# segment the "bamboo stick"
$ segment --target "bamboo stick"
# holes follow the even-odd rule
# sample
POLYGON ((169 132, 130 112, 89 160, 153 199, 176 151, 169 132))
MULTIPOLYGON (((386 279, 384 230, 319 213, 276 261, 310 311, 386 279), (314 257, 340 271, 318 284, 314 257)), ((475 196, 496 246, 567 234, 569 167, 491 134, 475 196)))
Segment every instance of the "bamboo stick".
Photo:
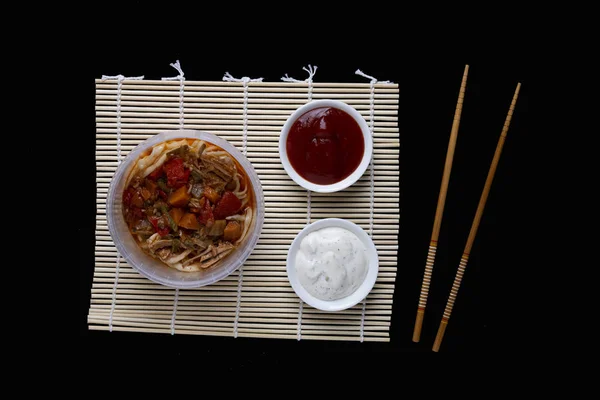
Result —
MULTIPOLYGON (((245 265, 251 273, 249 281, 265 282, 276 281, 287 282, 287 274, 285 268, 285 263, 281 262, 269 263, 265 260, 265 264, 260 264, 262 262, 249 260, 249 263, 245 265)), ((115 269, 115 263, 101 262, 97 262, 94 275, 100 283, 104 278, 113 280, 115 269)), ((150 282, 133 270, 126 270, 129 266, 124 263, 123 272, 119 274, 119 279, 123 278, 124 281, 143 283, 150 282)), ((393 280, 396 275, 395 268, 387 267, 378 274, 377 282, 390 282, 389 279, 393 280)), ((226 285, 233 281, 233 278, 226 277, 222 280, 214 283, 216 285, 226 285)))
MULTIPOLYGON (((305 220, 304 225, 300 223, 290 223, 284 228, 280 228, 280 225, 278 221, 267 221, 263 226, 263 232, 267 231, 274 234, 280 233, 285 234, 291 232, 296 232, 296 235, 306 224, 305 220)), ((97 229, 100 231, 104 231, 108 232, 108 229, 106 225, 106 220, 102 221, 102 215, 97 215, 97 229)), ((387 232, 394 234, 398 234, 399 229, 393 229, 392 230, 393 226, 386 226, 384 227, 378 227, 378 232, 382 233, 387 232)), ((351 220, 365 230, 369 226, 369 222, 363 222, 355 220, 351 220)))
MULTIPOLYGON (((292 289, 288 281, 284 278, 271 281, 264 281, 265 276, 259 276, 260 280, 251 281, 249 284, 244 286, 243 290, 250 292, 275 292, 279 291, 291 293, 292 289)), ((156 290, 166 292, 173 291, 173 289, 153 282, 148 280, 135 279, 133 283, 131 279, 120 279, 119 290, 124 289, 123 293, 135 292, 137 290, 156 290)), ((237 287, 232 280, 228 285, 210 285, 197 289, 186 289, 185 294, 189 293, 193 290, 200 293, 213 295, 217 293, 228 295, 227 291, 237 291, 237 287)), ((92 291, 99 293, 105 293, 109 288, 111 293, 113 288, 111 283, 112 277, 104 279, 99 278, 92 284, 92 291)), ((393 294, 393 285, 382 283, 378 281, 374 286, 370 294, 377 295, 381 294, 384 295, 393 294)), ((249 274, 250 277, 255 274, 249 274)), ((180 296, 182 295, 180 290, 180 296)))
POLYGON ((448 187, 455 149, 462 111, 469 67, 470 66, 466 65, 464 71, 460 88, 451 131, 442 180, 438 200, 432 233, 429 246, 420 296, 413 335, 412 342, 419 342, 427 300, 438 240, 448 187))
MULTIPOLYGON (((338 320, 334 319, 322 319, 304 318, 302 319, 303 325, 303 329, 317 329, 320 327, 331 326, 331 327, 335 326, 340 327, 343 329, 347 326, 354 328, 357 322, 361 321, 360 316, 356 315, 349 319, 338 320)), ((297 325, 298 314, 290 314, 289 317, 285 317, 269 316, 269 318, 265 318, 261 316, 257 317, 247 316, 240 316, 240 322, 244 323, 265 324, 292 324, 297 325)), ((391 322, 387 321, 365 321, 366 325, 374 327, 389 327, 391 322)))
MULTIPOLYGON (((279 156, 275 149, 271 147, 262 148, 257 146, 252 146, 252 152, 247 153, 247 158, 251 163, 255 163, 259 165, 272 164, 264 173, 269 172, 267 175, 272 175, 276 171, 281 170, 279 156)), ((97 149, 95 153, 97 161, 110 161, 116 159, 118 152, 117 145, 110 141, 103 141, 104 145, 97 149)), ((385 164, 375 165, 375 169, 381 171, 391 170, 395 171, 399 171, 399 162, 394 154, 393 156, 375 154, 376 159, 386 159, 385 164)), ((132 150, 121 147, 121 156, 126 157, 132 150)), ((395 144, 395 142, 388 139, 387 143, 395 144)), ((237 142, 229 142, 233 144, 237 144, 237 142)), ((363 174, 363 179, 367 179, 363 174)), ((258 166, 254 169, 260 169, 258 166)))
MULTIPOLYGON (((286 286, 289 284, 285 270, 285 264, 282 263, 278 270, 263 270, 262 266, 256 264, 253 269, 249 264, 248 287, 263 287, 268 286, 277 287, 286 286)), ((131 273, 126 276, 119 274, 119 282, 125 283, 131 286, 140 287, 148 287, 151 281, 136 274, 131 273)), ((94 288, 106 287, 114 282, 115 271, 102 273, 97 271, 94 275, 94 282, 92 286, 94 288)), ((394 272, 390 271, 387 276, 378 277, 376 282, 377 288, 387 293, 393 288, 394 272)), ((230 280, 221 280, 226 284, 215 285, 215 287, 222 286, 234 286, 234 282, 230 280)))
MULTIPOLYGON (((293 90, 289 91, 277 90, 248 90, 248 99, 255 98, 279 98, 295 100, 296 99, 306 99, 306 94, 301 90, 293 90)), ((137 96, 160 97, 169 98, 174 97, 179 98, 180 95, 179 90, 136 90, 121 89, 121 96, 124 98, 131 96, 137 96)), ((201 91, 197 90, 193 91, 188 90, 183 97, 189 101, 190 99, 207 97, 230 98, 234 98, 238 99, 243 97, 241 91, 234 92, 230 91, 214 92, 216 91, 201 91)), ((370 99, 370 91, 363 93, 352 92, 348 93, 313 91, 313 98, 350 99, 358 100, 363 99, 370 99)), ((96 89, 96 95, 98 99, 107 99, 116 98, 118 91, 115 89, 96 89)), ((388 93, 376 92, 375 99, 398 99, 397 91, 392 91, 388 93)))
MULTIPOLYGON (((243 85, 212 85, 201 82, 189 81, 185 80, 185 91, 225 91, 243 93, 243 85)), ((171 91, 179 89, 179 84, 166 83, 162 81, 157 84, 153 84, 145 80, 139 83, 135 83, 131 81, 123 81, 122 88, 129 90, 158 90, 171 91)), ((286 84, 280 85, 249 85, 249 90, 256 91, 300 92, 306 95, 307 83, 303 83, 300 85, 290 85, 286 84)), ((370 85, 366 85, 355 87, 336 86, 325 84, 313 85, 313 91, 325 92, 329 91, 343 93, 370 93, 370 85)), ((116 82, 113 81, 107 84, 106 82, 97 84, 96 87, 100 90, 116 90, 117 87, 116 82)), ((398 85, 380 86, 378 92, 392 92, 399 93, 398 85)))
MULTIPOLYGON (((251 270, 255 271, 255 275, 274 275, 276 276, 285 271, 285 257, 278 256, 267 259, 251 255, 247 260, 245 264, 251 270)), ((390 255, 388 254, 380 256, 380 273, 382 277, 388 276, 384 274, 387 272, 391 273, 389 276, 396 276, 393 275, 396 271, 393 264, 381 262, 393 262, 398 260, 395 254, 390 255)), ((106 255, 97 257, 98 268, 105 267, 109 267, 113 268, 117 258, 117 252, 115 251, 106 255)), ((124 269, 131 268, 121 256, 120 269, 124 269)), ((226 282, 228 278, 224 278, 222 282, 226 282)), ((133 272, 133 270, 129 270, 129 272, 133 272)), ((114 270, 108 270, 113 272, 114 270)))
MULTIPOLYGON (((328 193, 321 196, 314 195, 319 201, 326 202, 338 202, 342 203, 346 201, 350 202, 359 201, 364 201, 366 197, 360 197, 367 194, 363 194, 359 191, 353 193, 347 192, 328 193)), ((265 200, 270 201, 280 201, 286 199, 286 198, 295 199, 301 198, 301 194, 295 191, 269 191, 264 194, 265 200)), ((380 188, 376 194, 377 201, 390 203, 398 201, 397 193, 393 193, 393 191, 382 191, 384 188, 380 188)), ((108 185, 107 185, 97 187, 97 196, 105 199, 108 191, 108 185)))
MULTIPOLYGON (((370 199, 363 196, 350 196, 345 198, 341 197, 328 196, 314 197, 318 200, 312 203, 319 207, 327 208, 332 206, 332 203, 339 203, 342 207, 351 204, 356 205, 356 209, 365 208, 369 203, 370 199)), ((280 201, 285 200, 285 197, 272 195, 268 192, 265 196, 265 200, 274 206, 279 207, 301 207, 301 203, 299 202, 302 198, 294 193, 290 193, 289 199, 291 203, 288 205, 280 201)), ((392 197, 378 196, 377 198, 377 202, 374 206, 375 208, 392 207, 398 212, 399 203, 397 198, 392 197)), ((107 197, 108 187, 98 187, 97 200, 103 203, 106 202, 107 197)))
MULTIPOLYGON (((287 189, 291 192, 296 192, 300 190, 296 184, 291 182, 282 182, 278 180, 265 180, 262 183, 263 192, 279 191, 287 189)), ((375 178, 375 184, 377 192, 385 191, 390 192, 398 192, 398 184, 399 176, 394 176, 388 177, 382 176, 375 178)), ((351 187, 344 190, 350 192, 360 193, 364 195, 370 189, 370 185, 365 178, 361 178, 351 187)), ((106 182, 99 181, 97 183, 98 187, 110 187, 110 182, 106 182)), ((266 166, 261 166, 261 168, 269 168, 266 166)))
MULTIPOLYGON (((312 82, 313 88, 329 87, 336 88, 370 88, 370 84, 366 83, 360 83, 312 82)), ((185 80, 185 86, 226 86, 241 87, 244 85, 240 82, 214 81, 201 81, 185 80)), ((150 84, 154 85, 179 86, 179 82, 173 81, 149 80, 123 80, 123 86, 130 85, 145 85, 150 84)), ((294 83, 290 82, 248 82, 248 87, 283 87, 306 86, 305 82, 294 83)), ((95 83, 99 86, 103 85, 116 86, 116 81, 112 80, 95 79, 95 83)), ((388 88, 398 88, 398 84, 392 83, 383 83, 377 82, 374 86, 381 89, 388 88)))
MULTIPOLYGON (((375 155, 380 154, 399 154, 399 142, 396 136, 386 133, 376 134, 374 141, 374 147, 373 152, 375 155), (392 148, 387 144, 395 144, 392 148)), ((268 131, 265 136, 252 136, 252 140, 265 139, 259 143, 249 143, 248 148, 254 151, 260 150, 267 148, 277 147, 277 141, 268 136, 276 136, 268 131)), ((125 146, 132 146, 131 149, 143 141, 154 136, 150 134, 126 134, 122 133, 121 138, 121 144, 125 146)), ((115 133, 98 133, 96 136, 98 145, 111 145, 116 146, 116 137, 115 133)), ((219 131, 214 134, 223 138, 229 136, 232 144, 237 145, 241 143, 239 137, 235 136, 240 133, 236 131, 219 131)), ((271 151, 272 149, 267 149, 271 151)))
MULTIPOLYGON (((254 273, 257 275, 277 275, 271 271, 284 271, 285 264, 283 259, 265 259, 261 260, 249 259, 244 263, 245 267, 256 267, 260 269, 254 273)), ((396 266, 397 262, 397 257, 393 256, 387 256, 380 259, 380 274, 387 272, 391 273, 391 278, 395 277, 396 266)), ((110 257, 96 257, 96 264, 98 270, 103 266, 113 266, 116 261, 110 257)), ((126 265, 122 260, 121 265, 126 265)))
MULTIPOLYGON (((255 302, 258 303, 270 302, 277 303, 297 303, 297 296, 293 293, 280 293, 276 294, 260 293, 253 296, 246 293, 241 296, 242 301, 249 303, 255 302)), ((128 293, 117 293, 117 302, 130 300, 136 302, 141 300, 156 301, 162 300, 172 305, 174 296, 170 295, 163 295, 161 296, 157 293, 132 294, 128 293)), ((186 304, 186 302, 194 302, 202 300, 208 302, 218 302, 217 304, 224 302, 237 303, 237 296, 222 296, 216 295, 214 296, 203 296, 201 299, 197 296, 183 300, 179 300, 179 304, 186 304)), ((92 293, 92 299, 104 299, 108 302, 112 302, 112 293, 92 293)), ((391 298, 382 297, 369 300, 371 304, 385 304, 391 306, 392 302, 391 298)))
MULTIPOLYGON (((303 223, 297 223, 292 220, 287 221, 276 219, 274 220, 266 220, 263 226, 263 231, 267 230, 272 233, 289 233, 290 230, 298 232, 306 225, 306 221, 303 223), (287 224, 286 228, 281 228, 281 222, 286 222, 287 224)), ((377 227, 379 232, 386 231, 394 234, 398 234, 398 229, 393 229, 394 221, 383 221, 377 223, 383 225, 387 225, 383 227, 377 227), (389 224, 393 226, 386 226, 389 224)), ((108 231, 106 224, 106 217, 102 215, 97 215, 96 218, 98 227, 97 229, 108 231)), ((368 227, 370 221, 355 219, 350 219, 350 220, 364 229, 368 227)))
MULTIPOLYGON (((374 157, 381 161, 385 160, 385 163, 390 166, 395 166, 399 165, 397 148, 385 148, 375 147, 374 152, 374 157)), ((248 145, 248 150, 247 157, 265 156, 267 153, 271 154, 273 153, 278 154, 273 143, 267 142, 269 143, 262 143, 260 146, 256 145, 248 145)), ((109 141, 100 140, 96 143, 102 143, 97 145, 98 150, 116 148, 117 145, 113 142, 109 141)), ((112 170, 109 170, 102 165, 98 165, 97 173, 108 172, 113 172, 109 174, 99 175, 102 176, 110 176, 112 177, 116 169, 116 165, 112 170)), ((126 145, 121 148, 127 152, 131 151, 135 145, 126 145)), ((278 174, 278 171, 265 170, 261 173, 268 175, 278 174)), ((384 165, 377 169, 385 169, 384 165)), ((317 193, 318 196, 323 194, 317 193)))
MULTIPOLYGON (((229 113, 232 110, 243 109, 243 103, 221 102, 212 100, 211 102, 194 102, 184 103, 184 110, 204 107, 226 109, 229 113)), ((123 100, 121 103, 122 110, 128 107, 163 107, 176 108, 179 113, 179 106, 177 102, 153 101, 147 101, 139 100, 123 100)), ((261 110, 259 109, 280 110, 294 110, 299 107, 302 103, 272 103, 268 104, 252 104, 252 109, 261 110)), ((380 110, 398 110, 398 104, 376 104, 375 107, 376 112, 380 110)), ((366 110, 370 110, 370 103, 358 103, 352 105, 357 111, 366 110)), ((110 106, 114 107, 114 100, 107 100, 99 99, 95 102, 97 106, 110 106)))
MULTIPOLYGON (((294 104, 298 106, 302 105, 305 101, 305 96, 294 98, 296 96, 273 96, 267 97, 262 94, 256 94, 252 97, 252 92, 249 92, 247 105, 251 107, 257 104, 271 105, 294 104)), ((216 97, 190 96, 185 96, 184 108, 189 103, 209 103, 207 102, 244 104, 244 98, 236 93, 210 93, 210 95, 216 97)), ((127 94, 121 96, 122 101, 153 101, 167 103, 172 102, 179 104, 179 96, 149 95, 127 94)), ((334 97, 350 104, 370 104, 370 96, 361 97, 357 96, 340 95, 334 97)), ((388 97, 381 95, 373 100, 375 105, 390 104, 398 104, 399 102, 396 95, 388 97)), ((96 101, 116 101, 116 94, 95 94, 96 101)), ((323 98, 335 96, 323 96, 318 96, 323 98)))
MULTIPOLYGON (((179 108, 176 113, 174 109, 161 112, 146 110, 130 110, 127 108, 120 112, 123 121, 135 121, 141 119, 178 119, 179 108)), ((244 119, 242 111, 234 113, 225 113, 226 110, 220 110, 220 112, 210 113, 192 112, 191 110, 183 113, 186 115, 186 121, 197 119, 238 120, 244 119)), ((248 113, 247 117, 248 121, 264 120, 279 121, 283 124, 292 113, 284 111, 274 112, 277 110, 256 110, 252 113, 248 113)), ((116 108, 109 110, 96 109, 97 120, 108 121, 115 119, 117 115, 116 108)), ((398 122, 394 116, 377 114, 374 115, 375 121, 398 122)), ((359 113, 365 117, 369 116, 369 112, 365 111, 359 113)))
MULTIPOLYGON (((137 299, 119 299, 117 309, 129 307, 134 309, 140 307, 144 307, 154 309, 160 308, 172 310, 173 305, 172 301, 160 300, 156 298, 144 299, 137 299)), ((280 303, 276 299, 266 302, 254 302, 242 305, 240 309, 249 310, 260 311, 265 313, 291 309, 290 306, 294 306, 294 303, 280 303)), ((220 309, 218 308, 236 309, 236 301, 226 302, 203 301, 201 302, 191 302, 178 305, 178 310, 189 309, 193 309, 198 310, 203 309, 220 309)), ((366 310, 366 314, 387 314, 391 315, 391 309, 389 304, 367 304, 366 310)), ((107 298, 92 298, 92 307, 106 306, 110 311, 112 300, 107 298)), ((362 315, 362 307, 358 308, 354 308, 343 311, 343 315, 351 314, 362 315)))
MULTIPOLYGON (((272 248, 280 248, 280 245, 289 247, 292 241, 295 237, 295 235, 289 235, 289 238, 277 239, 272 239, 266 238, 261 235, 261 237, 257 245, 260 248, 271 248, 271 246, 275 246, 272 248)), ((96 246, 102 247, 105 246, 110 246, 114 247, 114 244, 110 236, 107 235, 106 237, 96 237, 96 246)), ((373 241, 376 245, 380 245, 384 246, 388 245, 397 248, 396 240, 387 240, 374 238, 373 241)))
MULTIPOLYGON (((289 230, 279 234, 268 232, 262 232, 260 238, 260 243, 291 243, 299 231, 293 230, 289 230)), ((397 244, 397 236, 384 234, 374 233, 373 237, 372 237, 376 244, 397 244)), ((97 232, 95 238, 98 241, 109 241, 113 246, 111 236, 106 230, 101 232, 97 232)))
MULTIPOLYGON (((123 126, 121 130, 122 134, 156 134, 166 130, 175 130, 179 128, 179 125, 175 123, 165 124, 148 124, 142 123, 136 124, 128 123, 123 126)), ((239 137, 240 133, 243 129, 243 125, 202 124, 186 124, 186 128, 191 129, 211 131, 216 131, 220 136, 227 134, 239 137)), ((255 125, 249 124, 247 131, 249 136, 256 132, 261 135, 279 137, 282 126, 260 125, 255 125)), ((97 123, 97 133, 114 133, 116 129, 116 122, 114 123, 97 123)), ((380 133, 398 133, 398 128, 382 127, 376 127, 373 132, 380 133)), ((257 140, 268 140, 268 137, 252 137, 257 140)), ((389 134, 388 137, 394 137, 389 134)), ((384 136, 376 136, 379 138, 384 136)))
POLYGON ((450 316, 456 299, 469 257, 478 229, 489 193, 499 161, 517 100, 521 85, 522 84, 518 83, 507 114, 490 167, 483 189, 465 247, 450 293, 444 312, 434 343, 432 350, 437 353, 440 348, 450 316))
MULTIPOLYGON (((376 184, 375 191, 376 197, 390 197, 397 198, 399 192, 398 187, 393 184, 394 182, 388 185, 384 185, 382 181, 380 184, 376 184)), ((264 197, 271 195, 283 195, 287 194, 292 195, 296 195, 300 193, 300 190, 294 187, 290 187, 288 192, 281 190, 281 187, 270 185, 263 185, 263 192, 267 195, 264 197)), ((346 195, 350 197, 352 196, 357 197, 366 195, 368 186, 362 185, 352 189, 346 189, 346 195)), ((97 183, 97 187, 108 189, 110 183, 97 183)))
MULTIPOLYGON (((175 107, 172 103, 167 106, 162 107, 142 106, 132 106, 122 105, 121 112, 123 116, 130 116, 138 114, 178 114, 180 111, 179 107, 175 107)), ((189 107, 184 107, 184 115, 212 115, 216 118, 217 115, 243 115, 243 108, 213 108, 189 107)), ((268 116, 283 118, 287 119, 293 110, 285 109, 260 109, 252 108, 247 110, 248 118, 268 116)), ((97 103, 95 109, 98 115, 104 115, 101 113, 106 113, 110 115, 116 114, 117 107, 114 105, 97 103)), ((392 109, 384 109, 376 108, 374 111, 374 117, 387 116, 393 116, 380 118, 395 118, 396 112, 392 109)), ((362 107, 356 110, 363 116, 370 116, 370 108, 362 107)))
MULTIPOLYGON (((160 94, 171 95, 176 92, 178 96, 179 85, 175 86, 161 85, 139 85, 131 86, 124 84, 122 86, 122 93, 137 92, 144 93, 156 91, 160 94)), ((198 92, 231 92, 243 95, 244 88, 240 86, 204 86, 188 85, 186 80, 185 89, 185 94, 192 94, 198 92)), ((260 92, 273 93, 300 93, 306 98, 307 84, 302 87, 288 87, 284 86, 280 87, 255 87, 248 90, 254 93, 260 92)), ((361 94, 370 94, 370 88, 357 88, 313 87, 313 93, 361 94)), ((116 86, 97 85, 97 93, 108 94, 115 94, 117 90, 116 86)), ((398 88, 381 88, 376 93, 382 93, 399 94, 398 88)))
MULTIPOLYGON (((252 287, 244 287, 243 290, 245 296, 249 298, 258 297, 268 298, 273 297, 280 299, 287 298, 297 298, 291 286, 287 285, 273 288, 263 287, 258 290, 252 287)), ((236 292, 233 297, 237 294, 237 287, 232 285, 228 286, 211 287, 209 291, 208 286, 202 290, 187 291, 185 295, 190 296, 186 299, 180 298, 179 301, 186 300, 202 300, 207 297, 232 297, 232 292, 236 292)), ((120 284, 117 290, 117 296, 123 296, 123 298, 129 298, 128 296, 132 294, 142 295, 157 295, 167 299, 172 299, 174 295, 174 288, 159 288, 148 285, 147 289, 138 288, 129 290, 126 286, 122 288, 120 284)), ((374 291, 368 296, 377 299, 392 299, 392 295, 388 291, 381 289, 373 289, 374 291)), ((113 291, 111 286, 103 288, 92 288, 91 293, 100 297, 104 295, 111 295, 113 291)))
MULTIPOLYGON (((148 116, 138 117, 126 117, 121 114, 120 120, 122 124, 127 125, 131 127, 140 125, 167 124, 179 124, 179 116, 167 117, 152 117, 148 116)), ((245 120, 240 116, 233 117, 229 116, 220 116, 220 118, 216 118, 212 116, 198 117, 186 117, 186 125, 202 124, 209 124, 234 125, 242 128, 245 120)), ((287 119, 280 119, 266 118, 262 117, 261 119, 253 118, 247 118, 247 122, 248 126, 257 125, 276 125, 280 130, 287 119)), ((116 116, 99 116, 96 118, 97 126, 104 127, 115 127, 117 122, 117 117, 116 116)), ((377 126, 397 127, 398 123, 391 121, 380 121, 377 126)))

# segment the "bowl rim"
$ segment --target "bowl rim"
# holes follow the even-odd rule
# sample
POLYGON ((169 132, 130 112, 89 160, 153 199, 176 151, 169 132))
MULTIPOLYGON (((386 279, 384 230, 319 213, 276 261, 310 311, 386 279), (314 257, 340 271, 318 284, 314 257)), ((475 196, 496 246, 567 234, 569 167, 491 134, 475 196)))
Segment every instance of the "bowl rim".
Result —
POLYGON ((371 161, 373 148, 373 138, 369 127, 366 121, 356 109, 348 104, 338 100, 324 99, 322 100, 313 100, 297 108, 288 118, 284 124, 280 134, 279 147, 280 160, 287 174, 299 185, 309 190, 322 193, 330 193, 339 191, 345 189, 355 183, 365 172, 371 161), (359 165, 349 176, 338 182, 327 185, 322 185, 313 183, 300 176, 294 169, 289 161, 286 143, 289 132, 294 122, 302 115, 308 111, 321 107, 331 107, 340 109, 350 115, 358 124, 362 132, 364 143, 364 149, 363 156, 359 165))
POLYGON ((354 306, 364 299, 371 291, 377 279, 379 268, 379 263, 377 250, 370 236, 359 226, 348 220, 336 218, 326 218, 312 223, 301 230, 293 241, 288 251, 286 262, 286 268, 288 279, 293 289, 302 301, 319 310, 332 312, 344 310, 354 306), (295 268, 295 259, 302 239, 310 233, 328 227, 338 227, 346 229, 355 234, 366 247, 369 263, 367 274, 363 282, 354 292, 347 296, 336 300, 325 300, 319 299, 310 294, 302 285, 298 279, 295 268))
MULTIPOLYGON (((254 168, 246 156, 233 145, 226 140, 208 132, 189 129, 163 131, 141 142, 120 162, 111 180, 106 199, 106 213, 108 229, 115 246, 120 256, 124 258, 132 268, 151 281, 173 288, 196 288, 212 284, 221 280, 230 275, 243 265, 254 249, 259 239, 264 223, 265 210, 264 203, 264 194, 260 180, 254 168), (119 240, 121 234, 117 230, 116 223, 113 219, 113 210, 120 198, 114 196, 119 182, 127 177, 133 167, 133 164, 144 151, 162 142, 185 138, 203 140, 221 147, 235 158, 240 164, 251 180, 256 202, 256 211, 254 223, 254 230, 244 249, 230 267, 214 271, 209 275, 200 279, 181 281, 175 280, 156 274, 152 274, 133 262, 131 252, 126 245, 119 240)), ((225 260, 235 254, 230 254, 225 260)), ((144 254, 142 250, 137 248, 144 254)))

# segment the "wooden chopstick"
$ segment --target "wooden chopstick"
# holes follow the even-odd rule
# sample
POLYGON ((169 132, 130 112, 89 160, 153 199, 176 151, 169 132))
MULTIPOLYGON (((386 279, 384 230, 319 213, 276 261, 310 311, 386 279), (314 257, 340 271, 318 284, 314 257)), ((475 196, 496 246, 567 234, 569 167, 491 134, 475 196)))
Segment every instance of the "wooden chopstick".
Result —
POLYGON ((501 154, 504 143, 510 124, 521 85, 522 84, 518 83, 502 130, 488 174, 467 241, 451 290, 445 309, 434 343, 432 350, 438 352, 455 302, 466 267, 472 247, 481 219, 493 180, 501 154))
POLYGON ((445 203, 454 154, 460 122, 468 73, 469 65, 466 65, 464 71, 460 88, 449 141, 442 180, 430 243, 426 261, 425 270, 420 295, 415 325, 413 335, 413 342, 419 342, 427 300, 435 257, 437 245, 445 203))

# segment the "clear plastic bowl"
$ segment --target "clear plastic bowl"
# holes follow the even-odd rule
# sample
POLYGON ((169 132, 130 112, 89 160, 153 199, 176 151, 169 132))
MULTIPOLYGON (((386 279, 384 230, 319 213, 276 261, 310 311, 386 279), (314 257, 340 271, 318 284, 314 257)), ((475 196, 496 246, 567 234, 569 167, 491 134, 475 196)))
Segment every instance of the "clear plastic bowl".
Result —
POLYGON ((193 130, 181 130, 160 133, 136 146, 122 162, 117 169, 111 182, 108 194, 106 210, 109 230, 117 250, 134 269, 147 278, 153 281, 170 287, 181 288, 193 288, 208 285, 223 279, 239 268, 252 252, 259 238, 264 220, 264 197, 260 181, 252 165, 244 155, 227 141, 212 134, 193 130), (235 158, 245 171, 251 182, 255 203, 253 221, 246 238, 235 250, 213 267, 197 272, 184 272, 168 267, 163 263, 143 252, 129 230, 122 213, 122 195, 125 188, 126 178, 140 155, 146 150, 162 142, 182 138, 200 139, 219 146, 235 158))

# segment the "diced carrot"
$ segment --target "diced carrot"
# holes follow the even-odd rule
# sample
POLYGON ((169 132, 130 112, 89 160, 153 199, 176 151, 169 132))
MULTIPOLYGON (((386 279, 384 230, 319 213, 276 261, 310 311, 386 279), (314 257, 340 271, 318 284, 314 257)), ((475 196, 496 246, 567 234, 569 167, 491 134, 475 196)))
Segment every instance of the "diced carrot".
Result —
POLYGON ((149 179, 146 179, 145 182, 145 187, 152 193, 154 193, 157 187, 157 184, 153 181, 149 179))
POLYGON ((229 221, 226 226, 224 230, 224 234, 223 239, 227 241, 233 242, 237 240, 241 237, 242 232, 241 225, 236 221, 229 221))
POLYGON ((170 210, 169 213, 176 224, 179 224, 179 222, 183 216, 184 215, 184 211, 180 208, 174 208, 170 210))
POLYGON ((181 227, 188 229, 197 230, 201 227, 195 215, 191 213, 185 213, 187 214, 183 215, 179 221, 178 225, 181 227))
POLYGON ((169 195, 168 202, 171 205, 175 207, 182 207, 186 206, 192 196, 187 192, 187 187, 184 185, 169 195))
POLYGON ((144 200, 149 200, 153 192, 150 191, 145 187, 141 189, 141 195, 144 200))
POLYGON ((131 199, 131 203, 133 206, 141 208, 144 204, 144 201, 139 191, 136 191, 133 195, 131 199))
POLYGON ((215 190, 209 186, 205 186, 204 191, 204 195, 212 204, 216 204, 220 197, 216 190, 215 190))

